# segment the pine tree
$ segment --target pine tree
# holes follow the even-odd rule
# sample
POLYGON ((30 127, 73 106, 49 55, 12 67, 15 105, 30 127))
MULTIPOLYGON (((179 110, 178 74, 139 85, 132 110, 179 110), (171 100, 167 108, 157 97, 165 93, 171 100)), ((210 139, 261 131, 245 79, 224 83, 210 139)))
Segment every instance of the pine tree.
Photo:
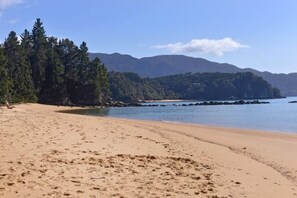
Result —
POLYGON ((110 94, 109 87, 109 82, 107 69, 105 67, 103 63, 102 64, 99 58, 95 58, 95 60, 94 60, 99 66, 98 65, 99 75, 99 83, 101 87, 101 93, 100 98, 104 103, 107 98, 108 98, 110 94))
POLYGON ((93 79, 90 78, 90 67, 89 69, 90 63, 88 55, 88 48, 85 42, 82 42, 78 51, 78 55, 79 59, 76 65, 77 71, 78 71, 77 75, 78 75, 75 80, 75 94, 73 100, 77 103, 86 105, 89 104, 93 104, 97 100, 95 92, 96 88, 93 82, 93 79))
POLYGON ((8 62, 8 72, 9 76, 13 82, 13 77, 15 77, 15 72, 18 66, 19 48, 19 42, 15 32, 13 31, 11 31, 8 36, 4 43, 4 52, 8 62))
POLYGON ((64 67, 64 79, 66 86, 66 90, 67 96, 65 99, 65 103, 72 104, 78 104, 79 98, 79 93, 78 95, 77 90, 79 79, 79 68, 80 62, 79 49, 71 40, 67 39, 62 39, 64 40, 59 41, 57 52, 58 53, 62 63, 64 67))
POLYGON ((88 67, 89 67, 89 72, 87 77, 89 80, 89 86, 91 86, 92 84, 93 90, 90 91, 89 96, 89 97, 94 99, 93 103, 97 103, 96 104, 100 103, 101 99, 102 88, 100 82, 100 67, 101 63, 99 59, 97 58, 91 62, 88 67))
POLYGON ((9 77, 12 82, 11 98, 10 98, 12 102, 35 102, 37 98, 34 93, 31 75, 28 61, 26 57, 25 50, 23 50, 19 43, 16 33, 12 31, 9 35, 4 44, 4 48, 8 63, 8 71, 9 77))
POLYGON ((33 44, 32 49, 31 63, 32 75, 33 80, 36 93, 39 98, 41 93, 42 88, 45 78, 45 68, 47 59, 46 54, 46 38, 45 31, 43 25, 43 24, 39 18, 38 18, 35 23, 32 32, 32 40, 33 44))
POLYGON ((30 66, 26 58, 25 54, 26 54, 24 50, 22 50, 20 56, 18 72, 16 73, 18 73, 14 83, 14 87, 16 94, 18 97, 18 102, 37 102, 37 97, 35 94, 33 83, 32 79, 31 74, 30 66))
POLYGON ((6 98, 11 87, 11 81, 9 79, 7 69, 7 60, 4 54, 3 49, 4 48, 0 47, 0 103, 4 103, 5 99, 6 98))
POLYGON ((49 37, 48 39, 47 46, 47 60, 45 72, 45 81, 40 100, 42 103, 55 104, 62 105, 60 104, 65 104, 66 90, 65 82, 64 77, 64 67, 57 52, 58 50, 58 45, 57 38, 53 37, 49 37))
POLYGON ((8 99, 14 102, 20 100, 17 98, 19 98, 17 94, 16 89, 17 78, 20 73, 19 70, 19 42, 15 32, 13 31, 11 31, 8 36, 4 43, 4 53, 7 59, 7 69, 9 81, 11 82, 11 89, 8 95, 7 94, 8 99))
POLYGON ((26 28, 23 33, 21 35, 21 47, 22 49, 25 54, 26 59, 30 64, 30 58, 32 55, 32 36, 31 36, 29 31, 26 28))
POLYGON ((22 80, 24 84, 22 89, 24 93, 26 96, 24 99, 25 101, 32 102, 36 102, 38 99, 35 92, 32 77, 32 72, 31 67, 30 58, 32 54, 32 38, 28 30, 26 28, 24 32, 21 36, 21 61, 20 59, 21 67, 21 71, 23 74, 23 78, 22 80))
POLYGON ((82 85, 87 84, 88 82, 87 76, 89 72, 89 65, 90 63, 88 55, 88 48, 86 43, 84 42, 82 42, 81 46, 80 44, 79 55, 80 60, 79 67, 79 74, 78 72, 79 77, 79 81, 80 81, 82 85))

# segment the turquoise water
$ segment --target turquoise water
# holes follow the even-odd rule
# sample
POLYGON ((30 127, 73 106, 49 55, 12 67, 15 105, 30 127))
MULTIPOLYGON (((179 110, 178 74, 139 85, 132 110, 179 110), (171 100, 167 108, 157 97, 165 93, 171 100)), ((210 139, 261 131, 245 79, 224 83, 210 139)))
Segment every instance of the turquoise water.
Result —
POLYGON ((297 133, 297 104, 291 104, 287 102, 297 100, 297 97, 288 97, 290 98, 267 100, 263 100, 271 103, 269 104, 243 105, 232 105, 210 106, 173 106, 173 104, 179 104, 194 103, 197 101, 191 102, 171 102, 153 103, 156 104, 160 104, 167 105, 164 107, 136 107, 116 108, 116 107, 104 109, 82 110, 71 112, 81 114, 99 116, 106 116, 122 118, 165 121, 197 124, 212 125, 226 127, 250 129, 297 133))

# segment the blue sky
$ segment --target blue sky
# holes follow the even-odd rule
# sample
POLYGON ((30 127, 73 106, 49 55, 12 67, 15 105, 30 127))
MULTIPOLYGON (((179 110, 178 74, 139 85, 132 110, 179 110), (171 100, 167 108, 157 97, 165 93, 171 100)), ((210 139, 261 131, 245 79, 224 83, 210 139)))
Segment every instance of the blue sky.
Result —
POLYGON ((4 41, 10 31, 13 30, 20 34, 26 29, 31 30, 35 19, 40 17, 44 24, 47 35, 51 35, 61 38, 69 38, 79 45, 82 41, 86 41, 90 52, 119 53, 131 55, 138 58, 165 54, 182 54, 195 57, 201 57, 213 61, 230 63, 242 68, 249 67, 262 71, 270 71, 276 73, 286 73, 297 72, 297 0, 263 0, 259 1, 253 0, 246 1, 242 0, 104 0, 0 0, 0 43, 4 41))

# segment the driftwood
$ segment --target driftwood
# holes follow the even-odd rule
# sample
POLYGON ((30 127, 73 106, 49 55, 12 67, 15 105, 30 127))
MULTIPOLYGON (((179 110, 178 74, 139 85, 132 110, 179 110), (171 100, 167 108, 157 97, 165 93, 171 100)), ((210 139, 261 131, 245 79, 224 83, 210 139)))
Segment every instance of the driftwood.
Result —
POLYGON ((7 109, 12 109, 16 107, 14 106, 9 104, 9 102, 7 100, 5 101, 7 109))

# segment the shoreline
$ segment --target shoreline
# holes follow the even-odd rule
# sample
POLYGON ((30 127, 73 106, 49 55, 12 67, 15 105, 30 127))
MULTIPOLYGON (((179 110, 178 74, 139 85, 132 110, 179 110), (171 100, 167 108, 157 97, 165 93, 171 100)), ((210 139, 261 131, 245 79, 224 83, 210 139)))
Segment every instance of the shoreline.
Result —
MULTIPOLYGON (((69 107, 71 109, 66 109, 68 108, 66 105, 62 110, 58 110, 54 112, 61 113, 63 113, 75 115, 79 115, 97 117, 113 118, 118 119, 142 121, 150 121, 157 122, 172 123, 179 124, 183 125, 183 124, 187 125, 191 125, 199 127, 211 127, 221 129, 231 129, 249 131, 255 131, 261 133, 270 133, 289 134, 287 135, 293 134, 297 135, 297 131, 282 130, 284 131, 278 130, 269 130, 257 128, 250 128, 231 126, 226 126, 211 124, 196 123, 186 122, 182 122, 166 120, 157 120, 130 118, 117 117, 113 116, 103 115, 103 116, 91 114, 85 114, 73 113, 70 111, 83 110, 89 110, 96 109, 96 106, 95 108, 91 108, 85 107, 86 108, 80 107, 69 107)), ((108 108, 110 107, 101 107, 97 109, 101 109, 108 108)), ((115 108, 117 107, 112 107, 115 108)))
MULTIPOLYGON (((141 121, 153 121, 160 122, 177 124, 194 126, 201 127, 205 127, 212 128, 218 130, 236 130, 244 132, 253 133, 262 133, 267 134, 265 133, 272 134, 277 134, 292 135, 297 136, 297 132, 289 131, 277 131, 260 129, 252 128, 244 128, 228 126, 215 125, 207 124, 192 123, 186 122, 169 121, 163 120, 158 121, 156 120, 142 120, 138 119, 141 121)), ((136 119, 126 119, 129 120, 138 120, 136 119)), ((117 118, 118 117, 111 117, 113 118, 117 118)), ((118 118, 120 119, 122 119, 123 118, 118 118)), ((123 119, 125 119, 124 117, 123 119)))
POLYGON ((266 100, 276 100, 278 99, 293 98, 297 96, 281 96, 283 97, 269 98, 243 98, 225 99, 217 99, 219 100, 211 99, 188 99, 190 100, 184 99, 170 99, 152 100, 144 100, 144 103, 157 102, 213 102, 230 101, 241 101, 239 100, 248 101, 252 101, 257 100, 261 101, 266 100))
POLYGON ((145 100, 144 103, 157 102, 188 102, 197 101, 195 100, 188 100, 174 99, 165 99, 163 100, 145 100))
POLYGON ((74 108, 32 104, 17 105, 14 110, 1 109, 0 120, 0 196, 7 197, 37 197, 41 196, 52 197, 62 196, 71 197, 90 197, 100 195, 104 197, 160 197, 168 196, 177 197, 297 197, 297 161, 295 152, 297 148, 297 135, 253 130, 236 129, 204 125, 137 120, 107 117, 99 117, 55 112, 58 110, 74 108))

